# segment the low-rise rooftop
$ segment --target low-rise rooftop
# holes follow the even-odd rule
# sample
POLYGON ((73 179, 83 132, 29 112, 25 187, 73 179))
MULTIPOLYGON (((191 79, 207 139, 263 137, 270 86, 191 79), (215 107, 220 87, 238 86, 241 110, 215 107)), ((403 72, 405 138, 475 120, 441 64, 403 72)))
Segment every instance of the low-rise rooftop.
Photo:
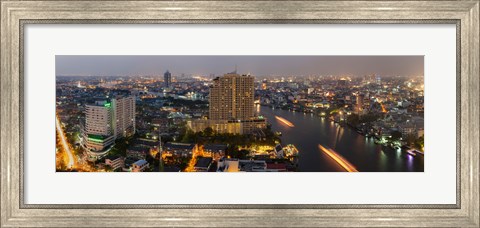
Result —
POLYGON ((134 163, 133 164, 133 165, 142 166, 148 163, 146 160, 139 160, 134 163))
POLYGON ((204 146, 204 150, 208 151, 221 152, 225 152, 226 148, 227 150, 227 145, 225 144, 207 144, 204 146))
POLYGON ((177 149, 192 150, 195 146, 195 144, 191 143, 178 143, 172 142, 174 143, 167 143, 165 144, 165 148, 172 149, 177 149))
POLYGON ((196 168, 200 168, 207 169, 210 165, 213 160, 211 157, 199 157, 198 156, 197 161, 194 167, 196 168))

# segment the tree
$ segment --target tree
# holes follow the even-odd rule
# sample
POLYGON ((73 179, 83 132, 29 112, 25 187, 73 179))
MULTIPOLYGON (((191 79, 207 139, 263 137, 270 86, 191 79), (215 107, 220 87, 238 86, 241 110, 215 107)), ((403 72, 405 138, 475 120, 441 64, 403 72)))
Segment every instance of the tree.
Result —
POLYGON ((229 154, 232 158, 243 159, 247 159, 248 154, 249 156, 249 151, 247 150, 241 149, 243 150, 234 149, 232 152, 231 150, 229 154))
POLYGON ((188 129, 183 136, 181 140, 181 142, 193 142, 195 138, 195 134, 192 130, 188 129))
POLYGON ((350 125, 355 126, 359 124, 360 122, 360 120, 359 115, 353 113, 347 117, 347 121, 350 125))
POLYGON ((211 127, 206 127, 208 128, 205 128, 203 133, 204 133, 205 136, 209 137, 213 136, 215 132, 214 131, 211 127))
POLYGON ((115 141, 115 145, 113 147, 110 152, 110 154, 115 155, 126 156, 126 151, 128 146, 128 142, 127 139, 123 139, 123 138, 115 141))
POLYGON ((393 131, 391 132, 392 140, 398 140, 402 137, 402 133, 398 131, 393 131))
POLYGON ((415 145, 419 150, 423 151, 424 149, 424 137, 422 136, 420 137, 415 141, 415 145))
POLYGON ((415 134, 408 134, 406 137, 406 139, 407 143, 411 145, 415 143, 416 139, 416 138, 415 134))
POLYGON ((114 171, 110 165, 105 165, 105 172, 113 172, 114 171))
POLYGON ((379 119, 380 117, 380 115, 375 114, 371 113, 367 113, 369 114, 363 115, 360 119, 360 121, 363 123, 370 123, 375 121, 379 119))
POLYGON ((242 159, 246 159, 250 152, 249 150, 240 150, 239 153, 239 158, 242 159))

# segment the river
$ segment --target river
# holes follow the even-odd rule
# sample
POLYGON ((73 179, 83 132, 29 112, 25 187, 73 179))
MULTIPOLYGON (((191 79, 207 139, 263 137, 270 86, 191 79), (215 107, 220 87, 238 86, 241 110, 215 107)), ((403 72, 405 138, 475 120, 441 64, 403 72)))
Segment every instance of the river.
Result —
POLYGON ((368 138, 358 133, 354 130, 348 127, 342 127, 326 119, 309 114, 278 109, 273 109, 266 106, 257 106, 257 112, 264 116, 272 126, 272 130, 282 132, 282 145, 294 144, 299 151, 299 156, 298 171, 305 172, 330 172, 345 171, 339 164, 319 149, 318 144, 331 148, 353 165, 361 172, 424 172, 424 160, 423 155, 412 156, 400 151, 379 145, 375 144, 373 138, 368 138), (275 116, 279 116, 293 123, 294 127, 290 127, 276 119, 275 116))

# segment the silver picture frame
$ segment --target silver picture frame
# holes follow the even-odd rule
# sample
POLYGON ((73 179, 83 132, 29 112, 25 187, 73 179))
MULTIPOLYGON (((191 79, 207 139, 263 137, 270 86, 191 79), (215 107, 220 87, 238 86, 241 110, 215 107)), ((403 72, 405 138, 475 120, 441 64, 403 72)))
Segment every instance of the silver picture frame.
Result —
POLYGON ((332 227, 357 226, 370 227, 375 226, 480 227, 479 176, 480 126, 479 25, 479 1, 184 1, 1 1, 1 36, 0 82, 1 92, 0 115, 1 227, 98 227, 179 226, 194 227, 198 226, 243 227, 259 226, 280 227, 298 227, 323 226, 332 227), (254 23, 269 24, 455 24, 457 33, 457 130, 456 134, 457 200, 455 204, 435 204, 415 205, 407 204, 385 205, 364 204, 360 205, 325 204, 291 205, 266 204, 244 205, 119 205, 92 204, 88 205, 28 204, 24 202, 23 167, 24 128, 23 121, 24 48, 23 43, 25 25, 32 24, 166 24, 250 24, 254 23))

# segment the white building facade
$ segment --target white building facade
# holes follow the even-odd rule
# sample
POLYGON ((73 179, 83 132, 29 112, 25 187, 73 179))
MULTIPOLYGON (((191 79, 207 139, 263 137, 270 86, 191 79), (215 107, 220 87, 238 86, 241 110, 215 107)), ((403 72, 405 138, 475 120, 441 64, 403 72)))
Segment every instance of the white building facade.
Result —
POLYGON ((105 156, 113 146, 116 139, 129 136, 135 133, 135 96, 118 96, 110 100, 100 101, 85 106, 85 125, 83 129, 83 137, 82 144, 86 151, 89 160, 96 160, 105 156))

